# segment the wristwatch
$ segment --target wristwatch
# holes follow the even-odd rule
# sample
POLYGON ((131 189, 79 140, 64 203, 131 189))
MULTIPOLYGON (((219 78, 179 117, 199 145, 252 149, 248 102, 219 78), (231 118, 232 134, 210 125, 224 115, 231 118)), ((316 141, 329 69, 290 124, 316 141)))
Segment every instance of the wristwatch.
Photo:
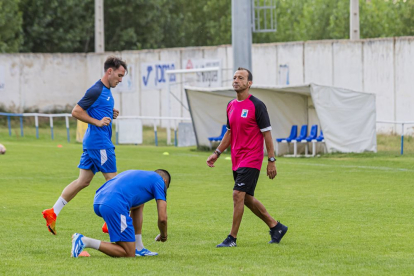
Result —
POLYGON ((271 162, 275 162, 276 160, 276 158, 272 157, 268 158, 268 161, 271 162))

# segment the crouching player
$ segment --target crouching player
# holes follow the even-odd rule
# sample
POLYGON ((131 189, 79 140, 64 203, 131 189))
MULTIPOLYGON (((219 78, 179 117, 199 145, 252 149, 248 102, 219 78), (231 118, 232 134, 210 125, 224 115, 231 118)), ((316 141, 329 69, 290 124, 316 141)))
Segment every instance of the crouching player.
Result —
POLYGON ((159 169, 154 172, 150 171, 131 170, 123 172, 107 182, 97 190, 94 200, 94 210, 96 214, 104 219, 108 226, 108 230, 111 242, 106 242, 86 237, 76 232, 72 237, 72 245, 71 256, 77 258, 84 248, 93 248, 113 257, 153 256, 158 254, 144 248, 141 238, 141 233, 143 218, 143 204, 153 199, 156 199, 158 214, 158 227, 161 233, 156 237, 156 241, 167 242, 167 204, 166 200, 167 190, 170 184, 171 177, 168 171, 159 169))

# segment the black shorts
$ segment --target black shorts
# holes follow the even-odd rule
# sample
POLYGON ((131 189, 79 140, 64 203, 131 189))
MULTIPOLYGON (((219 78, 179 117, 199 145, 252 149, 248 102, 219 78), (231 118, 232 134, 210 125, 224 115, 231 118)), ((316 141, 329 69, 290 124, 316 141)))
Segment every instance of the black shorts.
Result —
POLYGON ((239 168, 235 171, 233 171, 233 175, 235 183, 233 190, 244 192, 254 197, 254 193, 258 179, 260 174, 260 170, 254 168, 242 167, 243 168, 239 168))

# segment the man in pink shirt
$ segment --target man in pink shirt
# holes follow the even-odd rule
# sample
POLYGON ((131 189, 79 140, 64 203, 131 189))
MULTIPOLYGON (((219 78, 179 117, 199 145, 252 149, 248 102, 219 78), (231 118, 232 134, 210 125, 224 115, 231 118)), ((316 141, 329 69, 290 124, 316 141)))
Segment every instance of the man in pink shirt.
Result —
POLYGON ((264 156, 263 149, 263 139, 265 142, 268 155, 267 175, 270 179, 274 179, 277 174, 275 162, 273 141, 271 133, 271 126, 270 121, 266 107, 263 102, 249 93, 250 86, 252 85, 252 75, 250 71, 244 68, 238 68, 233 77, 233 87, 237 94, 237 98, 229 102, 227 108, 227 130, 220 144, 214 152, 207 160, 207 165, 214 168, 214 164, 224 150, 231 146, 232 167, 235 184, 233 191, 234 210, 233 215, 233 221, 231 231, 227 238, 220 244, 216 247, 232 247, 236 246, 237 235, 244 211, 244 204, 257 216, 261 219, 269 226, 271 239, 270 243, 279 243, 287 231, 288 227, 275 220, 267 211, 263 204, 254 197, 254 192, 259 176, 264 156))

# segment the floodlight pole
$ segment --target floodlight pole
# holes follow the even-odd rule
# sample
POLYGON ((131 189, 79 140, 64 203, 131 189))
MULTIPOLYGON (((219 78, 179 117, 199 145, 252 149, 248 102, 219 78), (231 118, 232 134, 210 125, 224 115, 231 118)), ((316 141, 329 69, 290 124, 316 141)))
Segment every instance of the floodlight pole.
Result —
POLYGON ((350 0, 350 40, 356 40, 360 39, 360 33, 359 14, 359 0, 350 0))
POLYGON ((233 59, 233 72, 236 71, 238 67, 243 67, 251 71, 252 71, 252 0, 232 0, 232 37, 233 59))
POLYGON ((104 34, 104 17, 103 13, 104 7, 103 0, 95 0, 95 52, 98 53, 102 53, 105 51, 104 34))

